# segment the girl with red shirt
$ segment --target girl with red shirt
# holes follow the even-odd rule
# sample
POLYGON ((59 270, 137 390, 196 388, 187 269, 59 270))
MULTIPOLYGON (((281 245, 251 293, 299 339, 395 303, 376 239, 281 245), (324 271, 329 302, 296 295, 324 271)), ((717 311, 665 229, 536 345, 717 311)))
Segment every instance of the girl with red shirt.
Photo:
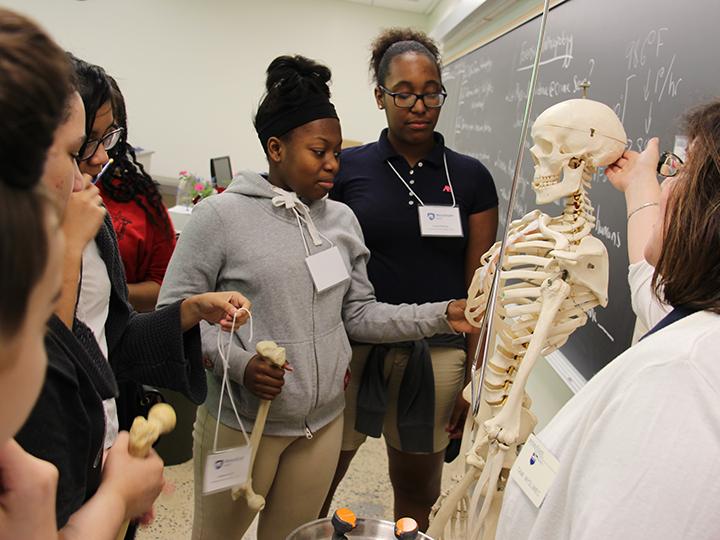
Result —
POLYGON ((113 160, 113 174, 105 174, 98 183, 102 198, 113 222, 127 279, 130 303, 136 310, 141 312, 154 310, 164 275, 175 246, 175 234, 173 226, 155 183, 136 158, 134 148, 127 142, 127 117, 124 99, 115 80, 108 76, 112 89, 111 96, 115 125, 102 141, 113 160), (117 142, 108 149, 109 144, 115 136, 117 142))

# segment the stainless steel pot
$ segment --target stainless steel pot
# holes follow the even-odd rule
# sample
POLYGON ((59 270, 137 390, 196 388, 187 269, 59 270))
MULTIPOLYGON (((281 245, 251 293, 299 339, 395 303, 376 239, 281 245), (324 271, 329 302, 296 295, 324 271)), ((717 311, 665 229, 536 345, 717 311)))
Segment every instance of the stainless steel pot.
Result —
MULTIPOLYGON (((345 533, 345 537, 349 540, 396 540, 395 531, 395 524, 391 522, 375 519, 357 519, 357 526, 352 531, 345 533)), ((310 522, 296 529, 288 536, 286 540, 336 540, 341 539, 344 537, 336 534, 330 518, 325 518, 310 522)), ((418 531, 415 540, 432 540, 430 537, 418 531)))

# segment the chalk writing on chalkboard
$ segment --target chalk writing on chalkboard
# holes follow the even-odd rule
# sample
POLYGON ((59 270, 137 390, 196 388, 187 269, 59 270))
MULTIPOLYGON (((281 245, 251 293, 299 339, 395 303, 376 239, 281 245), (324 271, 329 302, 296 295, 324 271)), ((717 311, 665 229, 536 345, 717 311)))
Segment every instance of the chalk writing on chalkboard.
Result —
POLYGON ((619 101, 613 109, 624 122, 628 106, 636 107, 644 111, 641 134, 629 140, 629 146, 639 151, 643 149, 653 130, 653 110, 660 106, 664 98, 675 98, 678 94, 683 78, 678 75, 677 54, 665 47, 665 38, 671 29, 663 26, 649 31, 642 36, 628 42, 625 51, 625 57, 627 70, 624 87, 619 101))
MULTIPOLYGON (((628 147, 641 151, 650 137, 660 136, 662 149, 671 151, 677 136, 681 135, 679 120, 687 109, 720 94, 720 74, 714 52, 720 48, 720 4, 715 0, 696 0, 679 10, 679 4, 671 0, 604 1, 569 0, 551 10, 541 56, 541 65, 531 119, 556 102, 582 96, 581 83, 590 80, 589 98, 609 104, 621 119, 628 135, 628 147)), ((444 67, 443 77, 449 96, 439 126, 453 149, 481 160, 493 175, 499 195, 501 221, 506 214, 518 143, 539 26, 537 18, 444 67)), ((590 197, 596 210, 595 236, 604 242, 610 256, 610 304, 591 313, 589 323, 575 332, 561 350, 587 379, 629 346, 635 319, 631 309, 627 275, 626 209, 623 196, 612 187, 601 170, 593 176, 590 197)), ((512 218, 517 218, 537 207, 531 184, 534 166, 527 152, 519 176, 518 197, 512 218)), ((558 206, 547 205, 541 210, 551 215, 558 214, 558 206)), ((522 143, 528 148, 532 144, 530 138, 522 143)))

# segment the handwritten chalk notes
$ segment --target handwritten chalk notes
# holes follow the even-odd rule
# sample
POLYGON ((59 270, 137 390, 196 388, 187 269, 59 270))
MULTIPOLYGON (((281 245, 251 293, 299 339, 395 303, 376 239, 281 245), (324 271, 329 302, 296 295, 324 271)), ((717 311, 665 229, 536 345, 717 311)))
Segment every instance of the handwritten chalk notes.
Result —
POLYGON ((683 79, 681 75, 682 68, 678 64, 678 53, 666 46, 666 38, 672 33, 668 25, 652 29, 627 43, 625 51, 626 69, 625 84, 619 100, 614 109, 623 122, 629 107, 638 109, 642 114, 642 130, 629 139, 630 147, 639 151, 643 150, 648 139, 652 136, 654 112, 665 101, 677 98, 683 79))
MULTIPOLYGON (((582 97, 584 80, 591 82, 587 97, 609 104, 623 121, 631 150, 641 150, 652 136, 660 136, 662 151, 684 148, 680 121, 687 108, 716 96, 720 78, 714 53, 720 46, 720 33, 716 28, 720 7, 716 0, 697 0, 681 7, 670 0, 603 1, 570 0, 551 10, 541 51, 540 70, 531 120, 552 104, 563 100, 582 97)), ((449 95, 438 125, 450 147, 482 161, 494 176, 500 202, 501 230, 504 224, 518 149, 520 128, 526 103, 539 26, 539 17, 444 67, 443 80, 449 95)), ((601 170, 593 175, 590 194, 596 217, 594 235, 604 243, 610 256, 610 277, 609 306, 590 312, 588 323, 572 335, 562 351, 587 379, 628 346, 634 323, 627 283, 626 209, 623 196, 614 190, 601 170)), ((514 220, 537 207, 531 184, 534 172, 528 150, 531 140, 524 141, 525 155, 520 171, 516 205, 512 214, 514 220)), ((549 215, 559 215, 563 206, 554 203, 541 209, 549 215)))

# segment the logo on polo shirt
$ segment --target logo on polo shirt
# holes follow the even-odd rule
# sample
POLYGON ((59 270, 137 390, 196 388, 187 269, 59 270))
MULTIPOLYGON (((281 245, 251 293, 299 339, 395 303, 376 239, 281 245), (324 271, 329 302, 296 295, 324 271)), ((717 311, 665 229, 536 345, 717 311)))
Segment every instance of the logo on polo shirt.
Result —
POLYGON ((442 191, 447 193, 451 193, 451 189, 449 185, 445 185, 442 190, 442 191))

